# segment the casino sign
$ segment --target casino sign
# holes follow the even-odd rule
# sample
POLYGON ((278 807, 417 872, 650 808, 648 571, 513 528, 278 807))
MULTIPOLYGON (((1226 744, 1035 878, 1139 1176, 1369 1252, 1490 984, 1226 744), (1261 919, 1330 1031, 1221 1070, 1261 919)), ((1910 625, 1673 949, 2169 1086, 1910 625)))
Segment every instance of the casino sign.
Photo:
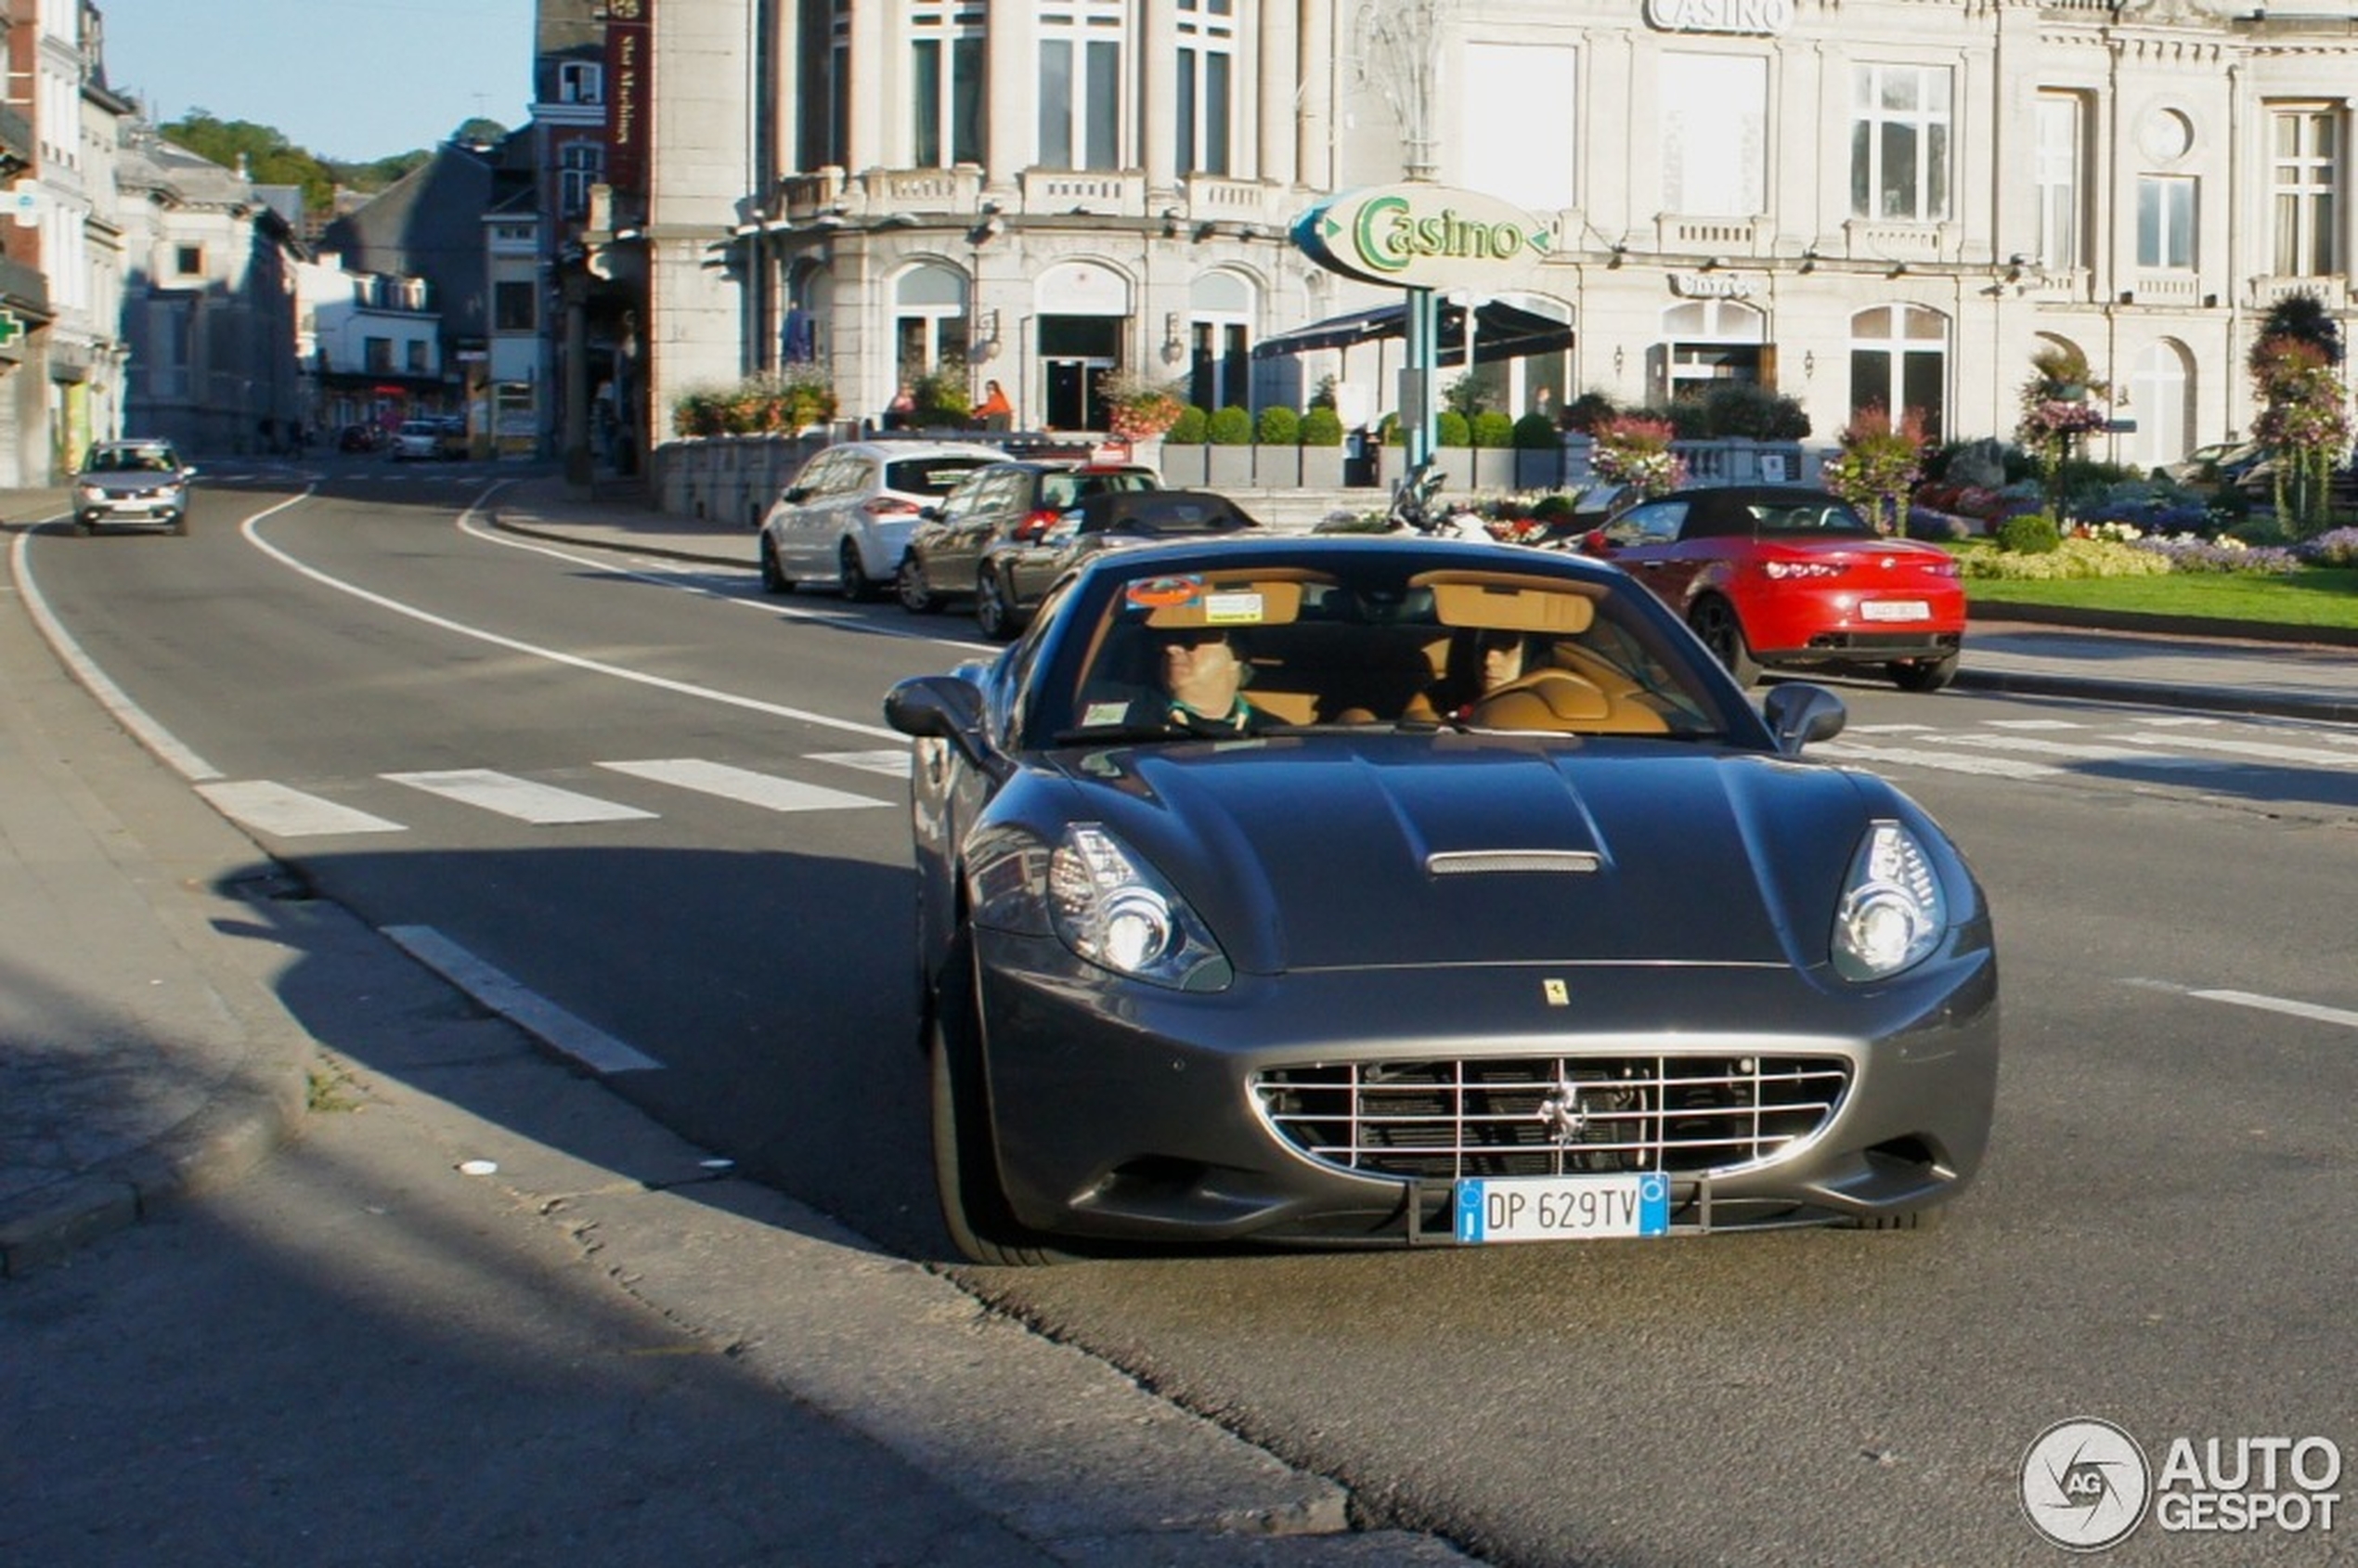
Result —
POLYGON ((1555 249, 1555 225, 1523 209, 1485 193, 1420 182, 1410 182, 1339 193, 1315 205, 1295 221, 1291 232, 1294 244, 1321 267, 1363 281, 1402 288, 1498 290, 1510 287, 1555 249))

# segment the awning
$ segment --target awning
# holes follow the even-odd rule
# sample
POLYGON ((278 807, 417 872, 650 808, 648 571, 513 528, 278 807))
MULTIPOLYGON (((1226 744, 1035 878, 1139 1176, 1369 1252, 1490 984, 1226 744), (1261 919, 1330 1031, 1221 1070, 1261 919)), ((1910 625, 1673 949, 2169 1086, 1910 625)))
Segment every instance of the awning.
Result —
MULTIPOLYGON (((1499 301, 1488 301, 1476 307, 1475 361, 1484 363, 1564 350, 1573 344, 1575 335, 1573 326, 1499 301)), ((1253 346, 1252 357, 1262 358, 1328 349, 1343 349, 1390 339, 1406 339, 1407 312, 1406 303, 1347 314, 1268 337, 1253 346)), ((1465 307, 1444 301, 1439 309, 1439 364, 1464 364, 1465 307)))

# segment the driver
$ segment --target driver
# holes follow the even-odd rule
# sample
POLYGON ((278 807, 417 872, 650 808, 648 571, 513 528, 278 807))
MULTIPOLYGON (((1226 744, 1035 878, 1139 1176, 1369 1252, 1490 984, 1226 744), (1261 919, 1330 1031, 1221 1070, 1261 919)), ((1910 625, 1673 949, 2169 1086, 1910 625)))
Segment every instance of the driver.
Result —
POLYGON ((1155 630, 1155 657, 1160 692, 1133 705, 1128 722, 1146 725, 1162 724, 1192 735, 1228 736, 1261 733, 1275 721, 1247 700, 1241 691, 1248 673, 1240 628, 1198 627, 1155 630))

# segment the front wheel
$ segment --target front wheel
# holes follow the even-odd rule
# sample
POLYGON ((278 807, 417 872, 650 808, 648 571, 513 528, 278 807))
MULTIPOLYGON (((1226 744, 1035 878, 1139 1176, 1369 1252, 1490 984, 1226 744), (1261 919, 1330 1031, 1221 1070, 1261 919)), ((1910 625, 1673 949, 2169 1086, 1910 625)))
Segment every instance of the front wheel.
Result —
POLYGON ((979 628, 987 639, 996 641, 1011 641, 1020 628, 1020 621, 1009 602, 1004 589, 997 573, 986 568, 978 577, 975 600, 975 614, 979 628))
POLYGON ((1689 615, 1691 627, 1741 686, 1749 688, 1758 680, 1762 669, 1753 657, 1735 610, 1727 600, 1713 595, 1699 602, 1689 615))
POLYGON ((185 536, 188 530, 187 519, 185 513, 173 515, 168 525, 168 531, 175 536, 185 536))
POLYGON ((1911 693, 1934 693, 1945 689, 1953 681, 1959 664, 1959 655, 1953 653, 1936 659, 1894 662, 1887 667, 1887 675, 1900 691, 1911 693))
POLYGON ((763 591, 771 594, 785 594, 793 591, 793 580, 784 570, 777 555, 773 542, 765 532, 759 538, 758 554, 763 591))
POLYGON ((959 1254, 972 1263, 1002 1266, 1040 1266, 1069 1260, 1017 1220, 1007 1201, 996 1168, 978 1027, 970 936, 961 938, 944 972, 927 1027, 931 1139, 937 1195, 946 1231, 959 1254))
POLYGON ((895 583, 896 593, 902 607, 913 614, 935 614, 943 608, 942 599, 929 589, 921 561, 913 552, 904 555, 896 573, 895 583))

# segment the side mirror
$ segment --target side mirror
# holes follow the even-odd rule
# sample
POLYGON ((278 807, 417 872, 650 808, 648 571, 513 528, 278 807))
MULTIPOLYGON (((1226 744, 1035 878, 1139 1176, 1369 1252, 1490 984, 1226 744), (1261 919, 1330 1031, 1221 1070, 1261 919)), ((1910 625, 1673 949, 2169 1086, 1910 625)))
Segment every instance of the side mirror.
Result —
POLYGON ((884 718, 892 728, 912 737, 945 741, 974 765, 995 778, 1004 777, 1013 765, 990 744, 985 732, 983 693, 972 682, 955 676, 935 675, 906 679, 889 689, 884 706, 884 718))
POLYGON ((1763 700, 1762 710, 1780 753, 1796 757, 1807 745, 1828 740, 1839 734, 1846 723, 1846 706, 1835 693, 1812 683, 1799 682, 1775 686, 1763 700))
POLYGON ((1609 553, 1613 543, 1602 529, 1590 529, 1580 538, 1579 547, 1583 552, 1600 556, 1609 553))
POLYGON ((809 488, 794 485, 782 492, 779 499, 783 502, 789 504, 799 504, 807 499, 810 493, 809 488))

